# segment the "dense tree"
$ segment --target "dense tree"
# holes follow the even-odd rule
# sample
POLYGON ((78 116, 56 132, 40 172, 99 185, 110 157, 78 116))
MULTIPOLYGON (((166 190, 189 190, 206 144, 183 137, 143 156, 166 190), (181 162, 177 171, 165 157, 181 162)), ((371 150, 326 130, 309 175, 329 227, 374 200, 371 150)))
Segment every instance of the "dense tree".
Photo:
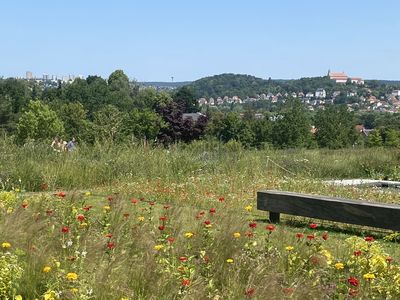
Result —
POLYGON ((324 110, 319 110, 315 116, 314 126, 315 125, 317 130, 315 136, 317 142, 320 147, 325 147, 335 149, 341 148, 352 145, 356 139, 355 131, 354 127, 353 114, 348 111, 346 106, 330 105, 324 110))
POLYGON ((185 86, 181 88, 174 94, 173 99, 175 100, 174 101, 178 103, 183 109, 184 113, 193 113, 198 111, 199 109, 197 100, 195 95, 193 89, 186 86, 185 86))
POLYGON ((367 146, 372 147, 378 147, 383 145, 383 141, 380 130, 378 129, 376 129, 372 131, 368 136, 367 142, 367 146))
POLYGON ((135 109, 126 116, 125 127, 124 129, 128 135, 131 135, 139 139, 143 139, 147 141, 154 141, 159 134, 161 129, 167 127, 161 116, 155 112, 149 109, 139 110, 140 109, 135 109))
POLYGON ((54 111, 49 108, 49 106, 38 100, 36 101, 30 101, 28 105, 27 109, 21 116, 17 125, 17 140, 21 143, 29 139, 38 140, 43 140, 53 138, 58 135, 62 135, 64 131, 64 127, 62 122, 54 111))
POLYGON ((93 135, 95 139, 104 143, 112 143, 121 141, 125 138, 124 131, 124 124, 123 122, 126 118, 125 114, 116 107, 112 105, 106 105, 94 113, 93 128, 93 135))
POLYGON ((130 110, 133 106, 133 102, 131 96, 131 92, 129 80, 126 74, 121 70, 117 70, 110 74, 108 80, 108 84, 110 93, 110 97, 111 101, 109 103, 119 108, 124 111, 130 110))
POLYGON ((281 112, 277 115, 273 123, 272 134, 272 141, 275 146, 281 148, 287 148, 306 147, 310 144, 311 137, 310 128, 311 130, 310 120, 304 107, 300 101, 296 99, 288 100, 283 107, 281 112))
POLYGON ((74 138, 79 139, 86 138, 87 136, 90 125, 87 119, 86 112, 83 106, 80 102, 73 102, 71 103, 65 103, 60 106, 58 110, 58 114, 60 118, 63 122, 65 130, 65 133, 68 139, 74 138))

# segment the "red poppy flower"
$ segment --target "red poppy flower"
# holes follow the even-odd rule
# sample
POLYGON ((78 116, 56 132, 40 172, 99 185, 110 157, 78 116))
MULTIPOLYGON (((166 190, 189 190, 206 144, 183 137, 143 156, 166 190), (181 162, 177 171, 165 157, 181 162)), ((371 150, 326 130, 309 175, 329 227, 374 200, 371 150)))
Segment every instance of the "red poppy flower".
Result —
POLYGON ((110 233, 109 233, 105 235, 106 238, 110 238, 111 239, 113 235, 110 233))
POLYGON ((87 212, 88 211, 92 208, 92 205, 85 205, 83 208, 83 210, 87 212))
POLYGON ((224 200, 225 200, 223 196, 219 197, 218 201, 219 199, 219 202, 224 202, 224 200))
POLYGON ((68 226, 63 226, 61 230, 63 232, 61 233, 67 234, 65 233, 69 233, 70 230, 68 226))
POLYGON ((368 236, 363 239, 368 242, 373 242, 374 240, 375 239, 371 236, 368 236))
POLYGON ((267 230, 271 232, 275 230, 276 228, 274 225, 270 224, 271 225, 267 225, 266 228, 267 230))
POLYGON ((107 199, 110 203, 113 199, 113 198, 110 194, 107 198, 107 199))
POLYGON ((216 209, 214 208, 212 208, 208 211, 212 214, 216 213, 216 209))
POLYGON ((253 222, 250 222, 249 225, 250 228, 256 228, 257 227, 257 223, 253 222))
POLYGON ((354 256, 356 256, 356 257, 361 255, 362 253, 362 251, 360 250, 356 250, 358 251, 354 251, 354 256))
POLYGON ((245 290, 245 296, 249 297, 253 297, 255 294, 255 289, 253 288, 249 288, 245 290))
POLYGON ((173 243, 175 240, 176 239, 172 237, 168 237, 170 238, 167 238, 167 240, 169 243, 173 243))
POLYGON ((60 192, 56 194, 58 197, 64 198, 66 195, 66 193, 64 192, 60 192))
POLYGON ((319 226, 315 223, 310 223, 309 226, 311 229, 315 229, 319 226))
POLYGON ((161 231, 162 231, 166 228, 164 227, 166 226, 162 225, 157 228, 161 231))
POLYGON ((164 205, 163 208, 165 209, 169 209, 170 207, 170 205, 164 205))
POLYGON ((81 214, 79 214, 78 216, 77 214, 77 219, 79 222, 83 222, 85 220, 85 216, 81 214))
POLYGON ((188 279, 182 279, 181 283, 182 283, 183 286, 189 286, 190 284, 190 280, 188 279))
POLYGON ((134 198, 131 198, 131 203, 136 204, 138 203, 138 200, 134 198))
POLYGON ((22 202, 21 207, 25 209, 28 205, 28 203, 23 203, 22 202))
POLYGON ((386 261, 389 263, 391 263, 393 260, 394 259, 390 256, 386 258, 386 261))
POLYGON ((357 287, 359 284, 359 283, 358 279, 354 277, 351 277, 347 279, 348 283, 353 286, 357 287))
POLYGON ((304 234, 302 233, 296 233, 296 238, 298 238, 299 239, 304 237, 304 234))
POLYGON ((327 240, 329 237, 328 233, 324 232, 326 233, 323 233, 322 238, 323 240, 327 240))
POLYGON ((115 246, 116 246, 114 242, 108 242, 107 244, 107 248, 111 250, 115 248, 115 246))
POLYGON ((315 238, 315 236, 313 235, 307 235, 307 239, 310 240, 316 239, 315 238))
POLYGON ((155 204, 155 202, 154 201, 150 201, 149 204, 150 206, 154 206, 155 204))
POLYGON ((167 216, 163 216, 158 219, 161 221, 166 221, 167 220, 167 216))
POLYGON ((204 222, 205 225, 210 225, 211 223, 211 221, 209 220, 207 220, 205 221, 204 222))
POLYGON ((179 257, 179 260, 183 262, 185 262, 189 259, 187 257, 181 256, 183 257, 179 257))
POLYGON ((124 218, 128 218, 130 214, 128 213, 124 213, 123 216, 124 218))
POLYGON ((293 294, 294 290, 293 288, 283 288, 282 290, 284 294, 289 295, 293 294))

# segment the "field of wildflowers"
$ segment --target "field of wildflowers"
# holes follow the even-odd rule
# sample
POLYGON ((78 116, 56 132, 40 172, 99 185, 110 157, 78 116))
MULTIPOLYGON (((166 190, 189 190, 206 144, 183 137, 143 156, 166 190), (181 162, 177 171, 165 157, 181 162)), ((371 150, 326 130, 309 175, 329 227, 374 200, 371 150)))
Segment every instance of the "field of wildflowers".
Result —
POLYGON ((396 243, 374 238, 372 234, 364 235, 361 228, 357 235, 348 235, 335 231, 326 231, 327 225, 316 222, 305 222, 299 227, 269 224, 255 212, 252 200, 240 202, 227 195, 205 194, 203 203, 191 202, 156 200, 137 190, 130 193, 93 194, 89 192, 46 192, 31 194, 16 190, 0 193, 0 227, 1 231, 0 282, 0 299, 247 299, 305 299, 400 299, 400 268, 398 261, 400 251, 396 243))
POLYGON ((0 299, 226 299, 400 299, 400 234, 361 227, 296 217, 284 216, 281 225, 266 223, 266 214, 255 209, 256 191, 263 189, 276 189, 400 204, 399 192, 389 189, 350 187, 336 187, 323 183, 324 179, 360 177, 369 178, 397 178, 400 153, 397 149, 384 152, 376 149, 328 151, 323 150, 253 151, 218 145, 196 144, 167 149, 148 149, 137 147, 86 148, 82 144, 76 152, 68 155, 53 153, 42 145, 17 147, 0 140, 0 205, 0 299))

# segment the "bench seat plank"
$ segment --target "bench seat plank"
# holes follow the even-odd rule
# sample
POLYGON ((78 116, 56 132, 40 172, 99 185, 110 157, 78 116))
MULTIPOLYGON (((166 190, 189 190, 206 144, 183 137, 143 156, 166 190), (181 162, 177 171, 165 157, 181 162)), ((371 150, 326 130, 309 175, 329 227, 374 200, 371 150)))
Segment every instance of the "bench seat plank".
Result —
POLYGON ((279 222, 279 213, 320 219, 345 223, 355 224, 400 231, 400 205, 388 204, 330 197, 278 191, 261 191, 257 193, 257 208, 260 210, 269 211, 272 222, 279 222))

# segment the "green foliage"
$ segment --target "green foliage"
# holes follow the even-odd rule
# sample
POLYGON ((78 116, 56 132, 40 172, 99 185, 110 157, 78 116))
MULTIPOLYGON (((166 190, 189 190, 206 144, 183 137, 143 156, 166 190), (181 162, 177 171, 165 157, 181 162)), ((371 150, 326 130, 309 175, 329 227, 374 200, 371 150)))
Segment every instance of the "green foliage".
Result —
POLYGON ((183 108, 183 112, 188 113, 194 113, 198 111, 199 109, 197 100, 195 95, 193 89, 186 86, 185 86, 181 88, 174 94, 174 101, 179 104, 183 108))
POLYGON ((325 110, 321 110, 316 113, 314 123, 317 129, 317 131, 315 135, 317 142, 320 147, 325 147, 335 149, 342 148, 350 146, 354 143, 355 139, 355 134, 353 116, 350 112, 348 112, 346 106, 337 106, 329 105, 325 110))
POLYGON ((58 114, 60 118, 63 122, 65 130, 65 133, 70 140, 73 137, 77 138, 78 137, 82 138, 86 138, 87 133, 89 126, 90 126, 86 117, 86 112, 83 106, 80 102, 72 102, 68 103, 63 103, 59 109, 58 114))
POLYGON ((379 129, 375 129, 368 135, 367 144, 370 147, 379 147, 383 145, 383 141, 380 130, 379 129))
POLYGON ((21 143, 29 139, 38 140, 45 140, 61 134, 64 132, 64 127, 62 122, 59 118, 56 113, 49 108, 49 106, 38 100, 39 101, 30 101, 28 105, 27 109, 21 116, 18 123, 17 128, 17 140, 21 143))
POLYGON ((149 109, 139 110, 140 109, 135 109, 127 115, 127 119, 125 123, 125 129, 127 133, 139 139, 152 140, 154 141, 160 132, 161 129, 167 127, 160 115, 149 109))
POLYGON ((272 134, 272 138, 274 145, 280 148, 287 148, 306 147, 310 143, 311 135, 310 131, 311 127, 310 121, 304 107, 300 101, 295 99, 291 99, 284 104, 281 114, 277 115, 273 125, 272 134))
POLYGON ((126 114, 118 110, 119 109, 112 105, 107 105, 102 108, 94 113, 93 128, 93 134, 96 140, 105 143, 112 143, 120 141, 124 138, 123 131, 124 126, 123 121, 126 117, 125 116, 126 114))

